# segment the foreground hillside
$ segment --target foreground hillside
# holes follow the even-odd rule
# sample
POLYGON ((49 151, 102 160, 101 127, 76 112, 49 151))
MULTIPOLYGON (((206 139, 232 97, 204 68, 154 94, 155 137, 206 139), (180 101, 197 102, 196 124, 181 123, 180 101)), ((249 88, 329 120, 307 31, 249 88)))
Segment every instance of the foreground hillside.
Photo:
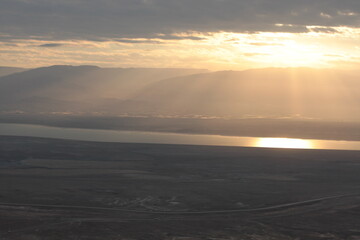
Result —
POLYGON ((102 143, 15 137, 0 137, 0 239, 5 240, 35 240, 86 239, 101 240, 105 239, 142 240, 200 240, 219 239, 290 240, 358 240, 360 236, 359 227, 360 198, 359 151, 334 151, 275 149, 138 144, 102 143))

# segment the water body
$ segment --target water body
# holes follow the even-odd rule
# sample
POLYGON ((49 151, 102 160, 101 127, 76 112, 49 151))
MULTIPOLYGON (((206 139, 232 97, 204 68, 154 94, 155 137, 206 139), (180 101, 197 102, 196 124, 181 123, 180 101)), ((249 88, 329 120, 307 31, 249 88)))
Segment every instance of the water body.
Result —
POLYGON ((48 138, 66 139, 90 141, 111 142, 136 143, 148 143, 171 144, 202 145, 229 146, 258 147, 283 148, 314 149, 358 150, 360 150, 360 141, 346 141, 324 140, 295 139, 293 138, 269 138, 247 137, 224 136, 216 135, 192 134, 165 133, 153 132, 131 131, 102 130, 94 129, 65 128, 26 124, 8 124, 0 123, 0 135, 21 136, 41 137, 48 138))

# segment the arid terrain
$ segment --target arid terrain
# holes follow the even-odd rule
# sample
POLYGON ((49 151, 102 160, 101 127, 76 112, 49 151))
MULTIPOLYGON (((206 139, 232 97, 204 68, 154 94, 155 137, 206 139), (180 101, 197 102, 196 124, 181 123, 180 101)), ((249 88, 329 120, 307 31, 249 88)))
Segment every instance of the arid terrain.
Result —
POLYGON ((333 239, 360 240, 360 151, 268 149, 254 148, 143 144, 104 143, 2 136, 0 142, 0 240, 11 240, 117 239, 170 240, 233 240, 237 239, 252 240, 291 240, 333 239))

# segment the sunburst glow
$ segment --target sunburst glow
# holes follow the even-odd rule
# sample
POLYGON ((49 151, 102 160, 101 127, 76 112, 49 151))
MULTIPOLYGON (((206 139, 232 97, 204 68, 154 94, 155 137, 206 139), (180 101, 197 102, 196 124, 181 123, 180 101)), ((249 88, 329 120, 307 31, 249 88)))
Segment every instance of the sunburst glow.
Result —
POLYGON ((313 145, 310 140, 297 139, 283 138, 260 138, 260 139, 256 141, 255 145, 256 147, 275 148, 285 148, 304 149, 312 149, 313 145))
MULTIPOLYGON (((0 59, 0 65, 13 65, 25 67, 34 67, 55 64, 85 64, 112 67, 118 67, 120 62, 122 67, 156 67, 203 68, 214 70, 222 70, 226 69, 241 70, 252 68, 281 67, 300 67, 325 68, 341 66, 345 68, 357 66, 360 53, 360 49, 357 45, 360 37, 360 29, 342 27, 333 28, 334 32, 316 32, 317 26, 309 26, 309 32, 299 33, 266 32, 252 33, 214 32, 200 33, 202 32, 174 33, 169 40, 162 34, 147 38, 122 38, 115 40, 109 39, 99 42, 88 40, 64 40, 52 41, 45 39, 19 39, 13 40, 14 44, 0 43, 0 51, 3 55, 0 59), (52 47, 39 47, 37 46, 54 46, 52 47)), ((0 32, 0 37, 5 37, 0 32)))

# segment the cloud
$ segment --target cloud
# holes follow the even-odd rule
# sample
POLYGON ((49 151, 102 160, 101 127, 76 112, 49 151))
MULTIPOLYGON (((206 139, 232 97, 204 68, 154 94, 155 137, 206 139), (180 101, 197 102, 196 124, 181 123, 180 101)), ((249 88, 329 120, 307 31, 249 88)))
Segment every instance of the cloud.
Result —
POLYGON ((168 40, 196 40, 194 41, 200 40, 204 40, 205 38, 197 36, 193 36, 189 35, 184 36, 171 34, 167 34, 167 35, 162 34, 157 36, 156 35, 155 39, 168 40))
POLYGON ((165 34, 161 34, 156 36, 147 38, 125 38, 115 39, 112 41, 121 42, 119 43, 139 44, 159 44, 166 43, 160 40, 165 40, 169 41, 174 40, 191 40, 196 41, 205 40, 205 37, 186 35, 185 36, 172 34, 163 35, 165 34))
POLYGON ((162 42, 153 40, 145 39, 118 39, 114 41, 116 41, 116 42, 132 44, 159 44, 162 42))
POLYGON ((315 26, 326 29, 339 26, 350 27, 360 27, 360 0, 354 0, 221 0, 104 0, 100 1, 94 0, 1 0, 0 17, 1 22, 0 33, 6 34, 12 38, 44 38, 56 40, 80 39, 93 40, 128 38, 155 38, 180 40, 184 39, 201 40, 196 37, 181 37, 173 33, 200 32, 219 32, 223 31, 243 33, 264 31, 269 32, 308 32, 307 26, 315 26))
POLYGON ((312 28, 308 28, 312 30, 311 31, 315 32, 330 33, 336 33, 339 31, 334 28, 328 27, 310 27, 312 28))
POLYGON ((250 42, 249 45, 258 46, 283 46, 283 45, 282 43, 266 42, 250 42))
POLYGON ((270 54, 262 53, 244 53, 243 55, 247 57, 262 56, 266 56, 270 54))
POLYGON ((38 45, 38 47, 42 47, 49 48, 59 47, 63 46, 63 44, 55 43, 46 43, 48 44, 44 44, 38 45))

